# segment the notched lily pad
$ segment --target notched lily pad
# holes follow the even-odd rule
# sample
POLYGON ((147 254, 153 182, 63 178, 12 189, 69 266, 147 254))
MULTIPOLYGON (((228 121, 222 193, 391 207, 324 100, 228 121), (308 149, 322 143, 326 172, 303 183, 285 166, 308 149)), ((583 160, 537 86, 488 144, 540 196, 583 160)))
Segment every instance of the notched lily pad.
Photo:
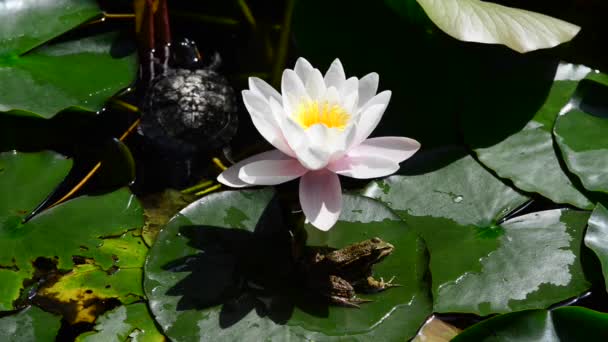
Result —
POLYGON ((37 307, 33 306, 25 309, 16 314, 0 318, 0 340, 7 342, 21 342, 25 341, 48 342, 55 341, 56 335, 60 327, 60 317, 44 311, 37 307))
POLYGON ((375 301, 361 305, 361 309, 332 306, 318 294, 304 288, 300 280, 302 275, 294 272, 292 239, 282 219, 277 200, 273 200, 273 190, 224 192, 208 196, 186 207, 164 227, 151 251, 146 264, 144 285, 152 313, 169 338, 182 341, 215 340, 321 339, 326 340, 349 338, 356 340, 375 337, 388 339, 411 338, 431 311, 429 292, 424 280, 427 267, 425 248, 415 233, 408 229, 390 210, 374 200, 357 196, 345 196, 343 215, 337 225, 327 234, 307 225, 305 233, 307 245, 341 247, 377 236, 395 245, 395 251, 374 268, 375 275, 388 279, 395 275, 395 281, 404 285, 381 293, 365 296, 375 301))
POLYGON ((555 139, 560 149, 568 169, 579 177, 584 187, 591 191, 597 191, 608 193, 608 141, 608 95, 608 81, 603 85, 597 82, 585 81, 580 84, 577 90, 577 94, 571 103, 567 105, 557 119, 554 129, 555 139))
POLYGON ((134 303, 136 304, 124 305, 106 313, 97 319, 95 327, 95 332, 87 332, 77 337, 76 342, 82 342, 129 341, 154 342, 161 342, 166 341, 165 337, 158 331, 145 303, 134 303))
POLYGON ((367 187, 365 195, 380 199, 398 212, 405 221, 424 238, 430 251, 432 284, 435 312, 465 312, 483 315, 534 308, 545 308, 556 302, 576 296, 585 291, 590 285, 584 278, 580 261, 581 240, 588 214, 565 210, 552 210, 529 214, 503 221, 512 211, 525 202, 527 198, 508 187, 489 173, 470 157, 465 157, 439 170, 414 176, 393 176, 383 180, 383 187, 374 182, 367 187))
POLYGON ((604 279, 606 282, 608 291, 608 271, 608 210, 602 204, 598 204, 592 214, 588 222, 588 227, 584 239, 585 245, 591 249, 599 258, 602 268, 604 279))
POLYGON ((102 13, 95 0, 40 0, 38 1, 20 1, 17 6, 3 6, 0 15, 0 112, 10 112, 15 115, 35 116, 49 118, 61 110, 73 107, 89 111, 98 111, 107 99, 121 89, 125 88, 134 80, 137 66, 135 56, 132 49, 128 48, 114 35, 100 35, 40 47, 43 44, 102 13))
POLYGON ((594 341, 604 341, 608 339, 608 314, 598 312, 582 307, 563 307, 553 310, 529 310, 501 315, 481 322, 465 330, 452 341, 456 342, 473 341, 594 341))
MULTIPOLYGON (((107 194, 95 196, 83 196, 69 201, 43 212, 25 223, 21 220, 43 200, 68 172, 71 162, 54 152, 26 153, 11 152, 0 154, 0 165, 4 170, 0 175, 0 265, 2 269, 0 276, 0 289, 5 296, 0 297, 0 310, 11 310, 23 287, 23 282, 34 277, 34 261, 40 258, 52 260, 60 272, 66 272, 73 268, 78 258, 99 260, 99 267, 109 269, 120 264, 121 257, 132 265, 142 265, 132 260, 138 258, 128 254, 139 249, 131 249, 127 252, 111 243, 104 245, 105 238, 122 236, 127 231, 139 228, 143 225, 142 209, 136 199, 126 188, 107 194)), ((140 249, 138 256, 144 257, 140 249)))
POLYGON ((104 34, 77 40, 58 43, 38 48, 22 56, 16 56, 9 61, 0 59, 0 111, 11 112, 16 115, 35 116, 49 119, 62 110, 72 108, 94 112, 100 110, 106 100, 120 90, 129 86, 135 78, 137 67, 135 55, 131 53, 114 54, 113 51, 126 49, 126 43, 113 34, 104 34))
POLYGON ((47 306, 58 312, 71 324, 83 322, 90 323, 94 322, 98 314, 106 310, 108 305, 121 303, 126 304, 141 300, 144 296, 141 284, 143 272, 141 268, 127 268, 105 271, 92 264, 76 265, 70 272, 62 276, 49 286, 45 286, 39 289, 33 301, 42 306, 47 306))
MULTIPOLYGON (((553 83, 544 103, 539 103, 536 107, 518 108, 528 114, 532 118, 522 130, 488 146, 476 144, 477 134, 475 130, 466 130, 465 138, 475 149, 480 161, 485 165, 496 172, 498 176, 511 180, 515 186, 524 191, 538 193, 557 203, 567 203, 583 209, 591 209, 593 205, 584 192, 574 184, 567 170, 562 169, 559 155, 555 149, 551 132, 556 118, 561 109, 566 105, 574 93, 579 82, 587 76, 591 70, 584 66, 561 63, 556 70, 553 83)), ((504 113, 504 117, 509 118, 512 114, 523 115, 519 111, 512 113, 504 113)), ((474 125, 474 121, 469 122, 465 121, 465 125, 474 125)))

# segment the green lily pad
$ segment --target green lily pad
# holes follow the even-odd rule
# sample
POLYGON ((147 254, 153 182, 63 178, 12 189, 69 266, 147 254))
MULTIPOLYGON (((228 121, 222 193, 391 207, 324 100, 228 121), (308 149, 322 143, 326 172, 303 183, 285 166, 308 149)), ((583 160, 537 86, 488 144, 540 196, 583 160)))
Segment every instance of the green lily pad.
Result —
POLYGON ((7 342, 50 342, 55 341, 56 336, 60 326, 60 317, 46 312, 37 307, 29 307, 14 315, 0 318, 0 340, 7 342))
POLYGON ((372 182, 366 189, 364 194, 382 201, 398 212, 405 221, 424 238, 430 251, 432 286, 435 312, 464 312, 482 315, 536 308, 545 308, 556 302, 578 295, 589 288, 590 284, 585 280, 580 262, 581 237, 589 214, 565 210, 550 210, 513 218, 505 221, 505 217, 528 199, 502 183, 470 157, 464 157, 438 170, 414 176, 393 176, 381 181, 372 182))
POLYGON ((162 342, 166 340, 164 336, 158 331, 145 303, 135 303, 137 304, 124 305, 106 313, 96 321, 95 332, 87 332, 77 337, 76 342, 82 342, 129 341, 146 342, 162 342))
MULTIPOLYGON (((12 114, 50 118, 63 109, 72 108, 93 112, 100 110, 106 100, 120 90, 129 86, 135 78, 137 67, 135 55, 129 51, 119 52, 126 49, 115 34, 103 34, 41 47, 22 55, 16 53, 9 58, 0 56, 0 111, 12 112, 12 114)), ((41 24, 29 24, 38 26, 41 24)))
MULTIPOLYGON (((582 102, 577 105, 568 107, 571 110, 566 110, 559 115, 554 128, 555 137, 568 169, 578 176, 586 189, 608 193, 608 145, 608 114, 603 117, 586 112, 582 102)), ((592 103, 592 105, 602 108, 604 112, 608 113, 608 102, 604 99, 608 96, 608 81, 604 86, 594 82, 586 82, 580 84, 578 92, 582 93, 582 101, 586 101, 585 97, 596 97, 602 103, 592 103)))
MULTIPOLYGON (((558 155, 554 147, 551 132, 555 120, 562 107, 567 104, 581 79, 585 77, 590 72, 589 68, 567 64, 561 64, 557 69, 553 85, 543 104, 536 108, 528 108, 533 116, 532 120, 520 131, 493 145, 485 146, 476 142, 476 134, 473 130, 469 130, 465 137, 474 147, 480 161, 495 172, 498 176, 511 180, 515 186, 524 191, 538 193, 554 202, 570 204, 580 208, 591 209, 593 205, 586 196, 574 185, 567 171, 562 168, 558 155)), ((474 123, 465 121, 464 125, 474 125, 474 123)), ((505 113, 507 118, 511 113, 505 113)))
POLYGON ((2 25, 0 31, 0 57, 22 54, 63 33, 93 18, 102 13, 95 0, 39 0, 35 1, 20 2, 13 6, 9 3, 4 4, 0 13, 0 21, 2 25))
POLYGON ((506 314, 483 321, 469 328, 451 341, 458 342, 473 341, 478 342, 487 341, 608 341, 608 314, 598 312, 582 307, 563 307, 553 310, 531 310, 506 314))
POLYGON ((288 339, 333 340, 348 338, 354 340, 368 340, 375 337, 389 340, 411 338, 432 310, 428 291, 423 279, 427 266, 424 244, 389 209, 374 200, 358 196, 345 196, 342 218, 329 232, 325 233, 307 225, 304 232, 307 245, 340 247, 377 236, 393 244, 396 250, 374 268, 375 275, 388 279, 395 275, 395 282, 404 285, 364 297, 375 301, 363 304, 360 309, 333 306, 313 292, 303 289, 293 268, 292 241, 271 189, 249 191, 223 192, 207 196, 185 208, 164 227, 151 250, 146 264, 144 285, 152 313, 169 338, 182 341, 217 340, 284 340, 288 339))
POLYGON ((142 209, 133 195, 125 188, 103 195, 79 197, 47 210, 23 224, 22 219, 44 199, 69 171, 72 162, 53 152, 27 153, 9 152, 0 154, 0 265, 4 271, 0 274, 0 288, 3 295, 0 299, 0 310, 11 310, 13 301, 18 298, 24 281, 33 277, 35 269, 33 263, 37 258, 45 258, 54 263, 59 270, 68 271, 74 266, 74 257, 81 257, 86 259, 99 260, 99 266, 105 269, 112 267, 114 263, 112 256, 116 251, 104 246, 104 240, 121 235, 127 231, 141 227, 143 223, 142 209))
MULTIPOLYGON (((592 214, 588 222, 588 227, 584 239, 585 245, 591 249, 599 258, 602 268, 604 279, 608 279, 608 211, 602 204, 598 204, 592 214)), ((608 292, 608 282, 606 282, 606 288, 608 292)))

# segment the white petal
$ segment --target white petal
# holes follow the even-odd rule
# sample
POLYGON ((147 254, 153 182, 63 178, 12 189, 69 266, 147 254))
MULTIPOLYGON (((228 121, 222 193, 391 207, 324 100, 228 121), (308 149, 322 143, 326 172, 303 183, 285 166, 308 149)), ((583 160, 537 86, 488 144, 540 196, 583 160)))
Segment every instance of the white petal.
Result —
POLYGON ((308 99, 308 96, 304 85, 302 81, 298 76, 293 70, 286 69, 283 73, 281 86, 282 92, 282 100, 283 106, 288 115, 293 114, 301 102, 308 99))
POLYGON ((226 170, 221 173, 216 179, 221 183, 233 187, 242 187, 251 186, 252 184, 245 182, 239 178, 239 173, 242 168, 247 165, 261 160, 294 160, 290 157, 277 150, 272 150, 270 151, 264 152, 245 159, 235 164, 226 170))
POLYGON ((352 114, 354 111, 357 104, 358 98, 358 94, 359 80, 355 77, 351 77, 343 83, 342 87, 339 89, 339 93, 341 100, 341 104, 344 109, 347 113, 352 114))
POLYGON ((322 170, 307 173, 300 179, 299 193, 300 203, 306 218, 310 221, 312 225, 321 230, 326 231, 330 229, 338 220, 342 207, 342 195, 339 177, 335 174, 326 170, 322 170))
POLYGON ((382 177, 395 173, 399 168, 399 164, 393 161, 379 157, 369 156, 362 156, 352 157, 348 155, 340 159, 329 164, 326 168, 338 174, 354 178, 363 179, 382 177))
POLYGON ((281 95, 271 86, 263 80, 259 78, 255 77, 250 77, 248 80, 250 90, 255 94, 260 96, 268 101, 271 97, 277 100, 277 101, 281 101, 281 95))
POLYGON ((442 30, 458 40, 486 43, 504 44, 512 49, 522 53, 539 49, 549 48, 570 40, 579 32, 580 27, 558 19, 542 14, 478 0, 417 0, 431 20, 442 30))
POLYGON ((268 102, 249 90, 244 90, 242 93, 244 103, 251 117, 253 124, 263 137, 272 145, 286 154, 293 157, 295 155, 289 146, 276 120, 268 102))
POLYGON ((352 146, 357 146, 369 137, 369 136, 377 126, 380 121, 385 110, 386 106, 378 104, 380 105, 374 105, 368 108, 362 113, 360 115, 358 119, 357 135, 356 136, 352 146))
POLYGON ((327 89, 321 72, 317 69, 313 69, 305 84, 306 91, 311 99, 317 100, 324 96, 327 89))
POLYGON ((276 121, 281 129, 283 135, 292 151, 296 151, 301 148, 306 144, 307 139, 306 134, 303 128, 289 117, 286 114, 283 107, 275 100, 270 100, 270 106, 276 121))
POLYGON ((332 153, 332 148, 336 147, 331 141, 330 136, 332 133, 329 128, 322 124, 317 124, 310 127, 305 131, 307 139, 306 145, 294 151, 295 151, 301 163, 307 168, 311 170, 318 170, 324 168, 329 163, 332 153))
POLYGON ((399 163, 409 158, 420 149, 420 143, 412 139, 404 137, 378 137, 365 140, 359 145, 349 151, 347 156, 354 157, 378 157, 389 160, 395 163, 399 163))
POLYGON ((371 98, 375 96, 378 88, 379 79, 379 75, 376 73, 370 73, 359 80, 359 106, 364 106, 371 98))
POLYGON ((368 108, 374 105, 381 105, 388 106, 392 93, 390 90, 386 90, 372 97, 365 105, 361 106, 360 105, 359 111, 360 113, 364 111, 368 108))
POLYGON ((301 57, 296 61, 296 63, 294 69, 295 72, 305 85, 313 69, 313 67, 307 60, 301 57))
POLYGON ((334 87, 340 89, 342 85, 346 79, 344 70, 342 65, 339 59, 335 59, 330 66, 328 70, 325 75, 324 79, 327 87, 334 87))
POLYGON ((309 171, 301 165, 297 159, 289 158, 291 159, 263 160, 256 161, 243 166, 239 172, 239 178, 245 182, 250 184, 261 185, 274 185, 283 183, 298 178, 309 171))

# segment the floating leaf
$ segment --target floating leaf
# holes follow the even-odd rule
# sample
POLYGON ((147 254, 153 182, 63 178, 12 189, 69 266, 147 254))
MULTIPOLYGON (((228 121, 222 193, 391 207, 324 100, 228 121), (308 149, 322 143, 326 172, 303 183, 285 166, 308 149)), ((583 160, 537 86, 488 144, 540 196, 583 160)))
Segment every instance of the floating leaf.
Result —
POLYGON ((53 303, 52 307, 63 315, 70 324, 85 322, 90 323, 94 322, 98 313, 103 311, 108 300, 116 299, 125 304, 134 302, 143 299, 144 295, 141 285, 142 279, 142 268, 124 268, 112 273, 101 269, 97 266, 90 264, 76 265, 73 270, 63 276, 55 283, 48 287, 41 288, 34 299, 35 302, 44 304, 53 303))
POLYGON ((114 35, 103 35, 38 47, 44 43, 102 13, 95 0, 40 0, 35 1, 3 2, 0 6, 0 111, 9 111, 13 114, 50 118, 63 109, 74 107, 90 111, 98 111, 106 99, 121 89, 127 87, 134 79, 137 67, 135 57, 130 51, 126 51, 114 35))
POLYGON ((165 337, 158 331, 145 303, 135 303, 137 304, 124 305, 106 313, 97 319, 95 327, 96 332, 87 332, 77 337, 76 342, 96 342, 115 341, 154 342, 159 342, 166 341, 165 337))
POLYGON ((365 191, 365 195, 379 199, 397 211, 404 220, 425 239, 430 252, 432 284, 435 312, 465 312, 483 315, 534 308, 545 308, 556 302, 578 295, 588 289, 589 283, 585 280, 580 262, 580 251, 582 236, 588 214, 565 210, 553 210, 534 213, 510 219, 503 222, 503 218, 528 199, 508 187, 485 170, 470 157, 465 157, 435 171, 413 176, 393 176, 381 181, 372 182, 365 191))
POLYGON ((127 49, 115 34, 103 34, 41 47, 22 55, 14 54, 9 58, 0 56, 0 111, 13 111, 13 114, 50 118, 61 110, 73 107, 88 111, 98 111, 109 97, 133 82, 137 68, 135 56, 129 51, 120 51, 127 49))
POLYGON ((324 233, 310 226, 306 227, 307 245, 341 247, 377 236, 393 244, 396 250, 374 268, 375 275, 389 279, 393 276, 401 286, 365 297, 375 300, 356 309, 334 306, 314 292, 302 289, 302 283, 294 280, 302 276, 293 270, 292 240, 278 210, 277 201, 272 201, 273 191, 267 189, 254 191, 222 192, 205 197, 185 208, 168 223, 159 235, 146 264, 144 285, 153 315, 171 339, 183 341, 214 340, 285 340, 290 339, 337 340, 347 338, 355 340, 411 338, 431 311, 430 299, 423 278, 427 268, 424 245, 389 209, 374 200, 357 196, 345 196, 343 214, 340 221, 330 232, 324 233))
MULTIPOLYGON (((587 229, 584 240, 586 246, 593 250, 601 262, 604 279, 608 279, 608 211, 602 204, 598 204, 592 214, 589 220, 587 229)), ((608 291, 608 284, 607 289, 608 291)))
POLYGON ((608 339, 608 314, 597 312, 583 307, 562 307, 554 310, 531 310, 500 315, 479 323, 467 329, 455 338, 454 342, 477 341, 604 341, 608 339))
POLYGON ((4 342, 50 342, 55 341, 56 335, 60 327, 60 317, 46 312, 37 307, 29 307, 14 315, 4 317, 0 319, 0 339, 4 342))
POLYGON ((134 196, 125 188, 108 194, 93 196, 83 196, 69 201, 45 211, 23 224, 22 219, 43 200, 68 172, 71 162, 58 154, 51 152, 29 153, 8 152, 0 154, 0 265, 3 269, 0 277, 2 293, 8 295, 0 297, 0 310, 11 310, 13 301, 19 296, 24 280, 32 278, 35 270, 33 263, 37 258, 45 258, 54 263, 59 270, 68 271, 74 266, 74 256, 96 260, 98 266, 106 270, 116 265, 112 256, 116 251, 103 246, 105 239, 114 236, 120 236, 128 230, 136 229, 143 225, 142 210, 134 196))
MULTIPOLYGON (((538 193, 558 203, 565 203, 589 210, 593 205, 586 196, 574 186, 567 171, 563 170, 557 153, 554 148, 551 132, 555 119, 562 107, 566 105, 575 91, 578 84, 591 70, 583 66, 576 66, 569 64, 561 64, 557 69, 553 85, 543 104, 533 113, 533 118, 522 130, 491 146, 480 146, 474 141, 478 138, 470 128, 467 132, 466 139, 474 146, 480 161, 496 172, 498 176, 509 179, 521 190, 538 193)), ((471 122, 470 127, 474 127, 471 122)))
POLYGON ((477 0, 417 0, 432 21, 441 29, 454 38, 465 41, 493 44, 503 44, 518 52, 522 53, 545 48, 550 48, 571 40, 580 31, 580 27, 569 23, 543 14, 504 6, 498 4, 477 0))
MULTIPOLYGON (((608 95, 608 80, 602 85, 596 82, 586 81, 579 86, 574 104, 567 105, 557 119, 554 129, 555 139, 561 151, 568 169, 578 176, 586 189, 608 193, 608 143, 608 103, 605 99, 608 95)), ((597 76, 602 74, 594 74, 597 76)))

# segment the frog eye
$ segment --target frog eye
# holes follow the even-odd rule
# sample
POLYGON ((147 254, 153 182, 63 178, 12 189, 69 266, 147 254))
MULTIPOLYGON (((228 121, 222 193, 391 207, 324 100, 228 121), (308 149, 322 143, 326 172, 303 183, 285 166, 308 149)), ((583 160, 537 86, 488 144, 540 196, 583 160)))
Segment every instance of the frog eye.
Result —
POLYGON ((375 237, 370 240, 375 243, 380 243, 382 240, 379 238, 377 237, 375 237))

